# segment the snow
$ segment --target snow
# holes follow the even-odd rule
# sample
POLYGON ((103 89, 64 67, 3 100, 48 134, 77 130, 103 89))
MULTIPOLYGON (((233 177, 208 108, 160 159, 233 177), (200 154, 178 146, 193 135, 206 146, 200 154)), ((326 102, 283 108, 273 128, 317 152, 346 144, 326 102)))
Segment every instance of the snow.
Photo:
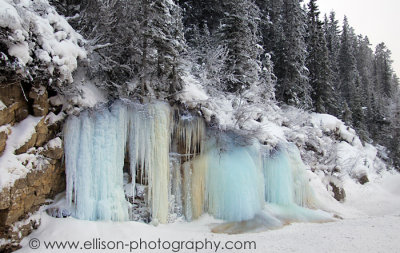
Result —
POLYGON ((30 57, 29 46, 27 42, 25 41, 21 42, 20 42, 11 46, 10 47, 8 51, 11 56, 16 56, 24 66, 26 64, 33 59, 30 57))
POLYGON ((258 136, 258 138, 262 140, 266 140, 274 146, 283 141, 284 139, 285 141, 285 135, 283 130, 282 127, 279 126, 273 122, 268 121, 262 123, 262 131, 258 136))
POLYGON ((24 120, 17 125, 12 129, 12 133, 9 137, 9 139, 7 142, 7 146, 10 147, 10 150, 15 149, 13 150, 17 149, 27 142, 30 138, 35 132, 35 127, 37 124, 42 118, 40 117, 34 117, 30 115, 24 120))
POLYGON ((6 132, 6 133, 8 136, 11 132, 11 125, 9 124, 5 125, 0 126, 0 132, 6 132))
POLYGON ((49 125, 51 125, 55 123, 63 120, 66 116, 66 114, 65 113, 61 111, 60 113, 56 115, 52 112, 49 113, 46 117, 46 123, 47 121, 49 125))
POLYGON ((54 106, 58 106, 62 105, 66 103, 65 97, 59 94, 58 95, 50 97, 49 100, 50 104, 54 106))
POLYGON ((0 111, 5 109, 6 107, 4 103, 0 100, 0 111))
POLYGON ((203 89, 201 85, 197 79, 192 76, 188 75, 183 77, 184 86, 182 92, 178 97, 178 98, 182 99, 182 101, 188 104, 194 103, 207 100, 209 97, 203 89))
MULTIPOLYGON (((93 238, 98 238, 104 241, 123 241, 129 245, 131 241, 139 241, 140 239, 148 241, 182 241, 202 241, 206 240, 222 243, 218 250, 207 248, 197 252, 233 252, 229 250, 220 248, 228 241, 256 241, 256 249, 248 250, 238 250, 237 252, 332 252, 343 252, 347 253, 360 252, 397 252, 400 247, 400 243, 398 239, 398 228, 400 224, 400 187, 398 183, 400 175, 387 173, 375 181, 361 187, 355 185, 360 191, 351 191, 355 193, 352 199, 342 205, 347 211, 357 207, 360 212, 352 218, 339 219, 328 223, 294 223, 278 229, 233 235, 209 232, 211 228, 221 224, 221 220, 216 220, 207 215, 203 215, 197 220, 190 223, 184 222, 177 222, 165 225, 154 226, 136 222, 119 222, 115 223, 98 221, 94 222, 79 220, 72 218, 58 219, 48 216, 45 212, 41 213, 42 226, 22 241, 23 248, 16 252, 32 252, 27 243, 33 238, 39 239, 41 243, 38 252, 46 252, 42 242, 65 241, 78 241, 82 244, 86 241, 93 241, 93 238)), ((83 252, 79 250, 60 249, 51 252, 83 252)), ((154 250, 143 249, 139 252, 154 252, 154 250)), ((194 252, 194 250, 183 250, 179 252, 194 252)), ((115 252, 115 250, 102 250, 102 252, 115 252)), ((129 252, 129 246, 124 250, 129 252)))
POLYGON ((68 23, 64 17, 60 16, 47 0, 29 1, 0 0, 0 27, 7 28, 12 32, 7 43, 9 54, 19 59, 20 63, 25 66, 37 59, 36 65, 44 64, 49 74, 52 75, 54 69, 58 69, 60 73, 59 77, 61 82, 73 82, 72 73, 77 67, 77 60, 86 58, 86 51, 80 45, 83 39, 68 23))
POLYGON ((343 126, 343 122, 331 115, 327 114, 322 114, 312 113, 311 115, 312 117, 311 122, 314 126, 319 127, 320 127, 325 131, 334 131, 340 127, 342 124, 343 126))
POLYGON ((49 141, 46 145, 46 146, 48 149, 61 148, 62 146, 62 142, 61 138, 57 137, 49 141))
POLYGON ((344 180, 344 186, 346 190, 347 199, 344 205, 356 208, 367 216, 390 215, 400 215, 400 189, 399 185, 400 179, 400 174, 388 172, 385 172, 380 175, 370 178, 370 182, 364 185, 361 185, 348 178, 344 180))
POLYGON ((6 28, 8 28, 12 30, 16 30, 22 27, 21 26, 22 21, 16 9, 6 0, 0 0, 0 26, 6 28))
POLYGON ((98 104, 107 102, 107 94, 103 91, 98 88, 95 84, 94 84, 83 80, 75 83, 77 91, 78 89, 79 94, 71 97, 66 97, 67 100, 71 102, 75 105, 77 105, 83 109, 86 108, 91 108, 98 104))
POLYGON ((15 155, 14 151, 20 147, 31 138, 32 134, 35 133, 35 127, 42 118, 38 117, 28 116, 28 117, 13 127, 8 127, 11 129, 11 133, 8 137, 6 144, 6 147, 3 153, 0 157, 0 189, 12 186, 15 181, 16 180, 26 175, 32 167, 31 163, 32 163, 35 158, 35 155, 23 154, 19 155, 15 155), (25 165, 22 164, 27 161, 31 161, 25 165))

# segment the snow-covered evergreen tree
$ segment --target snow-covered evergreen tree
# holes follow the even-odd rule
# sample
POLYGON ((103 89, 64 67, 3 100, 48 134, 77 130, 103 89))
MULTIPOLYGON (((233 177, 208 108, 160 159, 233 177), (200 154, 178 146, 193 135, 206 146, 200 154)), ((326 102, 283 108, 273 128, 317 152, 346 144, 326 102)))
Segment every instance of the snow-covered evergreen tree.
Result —
MULTIPOLYGON (((353 104, 353 99, 355 95, 356 91, 356 85, 358 78, 358 73, 356 64, 354 42, 355 38, 354 33, 352 29, 348 23, 347 17, 345 17, 343 22, 343 26, 341 36, 341 40, 339 54, 338 58, 340 81, 340 89, 342 97, 347 103, 352 111, 360 109, 354 107, 360 105, 356 104, 353 104)), ((351 125, 353 122, 345 122, 351 125)))
POLYGON ((318 7, 316 4, 316 0, 311 0, 308 5, 307 22, 307 32, 306 41, 308 54, 306 62, 306 65, 309 71, 309 81, 312 88, 312 94, 311 94, 315 111, 321 113, 326 113, 328 112, 332 114, 337 111, 333 94, 334 90, 332 79, 332 72, 330 68, 329 55, 328 49, 326 44, 325 35, 322 27, 322 23, 319 19, 319 12, 318 7))
POLYGON ((379 90, 381 94, 388 98, 392 97, 394 89, 393 80, 392 81, 393 75, 393 71, 391 67, 392 63, 390 49, 389 51, 384 43, 381 43, 376 46, 375 55, 375 71, 376 85, 379 90))
POLYGON ((163 0, 152 1, 146 0, 140 0, 140 26, 139 35, 141 44, 139 47, 141 52, 140 71, 140 90, 142 95, 146 95, 151 90, 167 92, 172 95, 181 89, 180 68, 180 55, 185 48, 185 42, 184 37, 181 11, 180 7, 171 1, 163 0))
POLYGON ((252 1, 246 0, 228 0, 225 6, 225 13, 220 26, 217 32, 219 42, 228 49, 228 56, 225 63, 226 73, 229 73, 224 80, 226 90, 230 92, 238 92, 240 93, 261 81, 261 73, 263 70, 261 64, 260 57, 263 50, 260 44, 259 28, 260 16, 260 10, 252 1))
POLYGON ((365 120, 366 118, 371 119, 375 117, 374 115, 372 102, 373 98, 373 93, 375 92, 373 88, 373 60, 374 58, 372 49, 370 47, 370 43, 368 37, 364 37, 360 35, 357 39, 356 59, 357 63, 357 67, 360 78, 360 86, 356 92, 356 95, 360 97, 364 121, 357 124, 364 126, 362 127, 366 137, 366 131, 370 130, 374 120, 365 120))
POLYGON ((334 89, 332 95, 333 96, 331 108, 336 110, 329 112, 338 117, 341 117, 341 112, 340 107, 341 109, 340 88, 339 90, 340 82, 339 73, 338 58, 340 46, 340 31, 338 21, 335 17, 335 12, 330 12, 329 18, 325 15, 324 22, 324 26, 325 38, 329 54, 329 66, 331 70, 331 78, 334 89))
POLYGON ((389 149, 391 150, 391 154, 390 154, 393 160, 393 164, 400 172, 400 115, 400 84, 399 80, 396 75, 393 78, 394 87, 395 87, 393 95, 393 100, 391 108, 392 108, 391 113, 390 122, 391 120, 391 136, 392 138, 389 143, 389 149))
POLYGON ((277 99, 286 103, 307 109, 312 107, 311 88, 308 78, 308 71, 305 64, 307 54, 306 47, 304 40, 305 34, 305 14, 300 5, 300 1, 296 0, 284 0, 282 4, 282 9, 276 20, 272 20, 277 27, 273 29, 276 31, 282 30, 282 35, 277 38, 276 47, 272 49, 272 59, 274 63, 274 70, 277 77, 276 95, 277 99))

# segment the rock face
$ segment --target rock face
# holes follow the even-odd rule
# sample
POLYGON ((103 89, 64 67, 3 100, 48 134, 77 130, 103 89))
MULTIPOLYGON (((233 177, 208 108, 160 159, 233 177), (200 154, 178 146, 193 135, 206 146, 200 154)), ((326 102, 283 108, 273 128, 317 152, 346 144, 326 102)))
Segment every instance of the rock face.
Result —
POLYGON ((343 202, 345 200, 346 196, 345 190, 342 188, 337 186, 335 183, 331 182, 330 183, 329 185, 332 187, 332 190, 334 194, 334 198, 338 201, 343 202))
POLYGON ((61 159, 63 156, 62 140, 60 138, 56 138, 52 140, 47 144, 46 145, 44 151, 41 153, 46 157, 52 159, 57 160, 61 159))
POLYGON ((0 156, 4 151, 6 146, 6 142, 8 138, 8 131, 4 130, 5 131, 0 131, 0 156))
POLYGON ((61 161, 63 154, 62 140, 59 138, 55 138, 60 131, 61 122, 57 122, 53 125, 49 125, 46 115, 56 110, 49 105, 48 92, 45 86, 35 84, 28 92, 26 84, 24 91, 20 82, 9 82, 8 84, 0 83, 0 156, 2 155, 7 145, 8 136, 10 135, 14 124, 24 120, 29 114, 42 117, 35 127, 35 131, 25 143, 14 152, 15 155, 25 154, 29 149, 29 153, 36 155, 38 162, 28 173, 24 178, 17 179, 11 187, 0 189, 0 252, 11 252, 19 248, 19 242, 33 230, 39 226, 41 220, 31 219, 31 214, 38 210, 47 200, 52 198, 57 194, 65 190, 65 170, 61 161), (29 93, 29 100, 25 95, 29 93))
POLYGON ((29 98, 33 99, 33 104, 32 106, 33 110, 33 115, 36 116, 44 116, 48 114, 49 108, 48 93, 46 89, 43 85, 35 85, 31 90, 29 94, 29 98))
POLYGON ((18 155, 24 153, 25 153, 31 148, 35 145, 37 138, 37 133, 33 133, 33 134, 29 140, 19 148, 15 150, 15 154, 18 155))
POLYGON ((44 116, 40 122, 39 122, 35 128, 35 129, 37 136, 34 146, 38 147, 43 146, 43 144, 49 140, 49 132, 48 127, 45 121, 45 117, 44 116))
POLYGON ((366 174, 362 174, 364 175, 361 175, 359 179, 358 178, 359 183, 363 185, 369 182, 369 178, 368 177, 366 174))
MULTIPOLYGON (((48 160, 46 165, 41 169, 37 169, 27 174, 27 178, 22 178, 17 180, 14 185, 10 188, 3 189, 0 194, 1 198, 0 203, 0 227, 7 228, 20 219, 24 218, 26 214, 34 212, 42 205, 46 202, 46 199, 54 197, 57 194, 65 189, 65 172, 60 161, 52 161, 48 160)), ((0 231, 0 235, 4 235, 4 231, 0 231)))
POLYGON ((7 107, 0 111, 0 125, 11 124, 21 121, 26 118, 29 114, 29 108, 27 98, 25 98, 24 92, 20 83, 18 82, 13 82, 9 83, 4 83, 0 84, 0 99, 4 104, 7 107))

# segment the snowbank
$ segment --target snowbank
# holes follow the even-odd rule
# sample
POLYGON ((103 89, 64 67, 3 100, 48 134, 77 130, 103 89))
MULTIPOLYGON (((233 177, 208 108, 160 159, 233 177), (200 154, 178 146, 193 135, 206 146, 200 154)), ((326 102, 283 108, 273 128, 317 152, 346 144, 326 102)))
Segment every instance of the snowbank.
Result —
MULTIPOLYGON (((28 242, 34 238, 40 241, 38 252, 82 252, 82 249, 62 249, 56 250, 45 249, 44 243, 52 242, 79 241, 81 245, 86 241, 93 242, 94 238, 107 242, 122 241, 129 246, 120 251, 130 252, 129 245, 136 246, 135 242, 144 241, 167 241, 171 243, 178 241, 194 245, 199 240, 197 252, 252 252, 256 253, 275 252, 346 252, 350 253, 357 252, 397 252, 400 246, 399 240, 397 240, 398 228, 400 224, 400 217, 396 215, 371 217, 359 217, 355 219, 348 219, 327 223, 301 223, 293 224, 277 230, 262 231, 257 233, 233 235, 223 234, 216 234, 209 232, 209 227, 217 225, 221 222, 206 215, 191 223, 181 222, 165 225, 154 226, 136 222, 113 223, 109 222, 94 222, 79 220, 72 218, 58 219, 50 217, 45 213, 41 213, 42 226, 22 241, 23 248, 17 252, 32 252, 28 242), (236 250, 228 249, 231 245, 225 245, 228 241, 237 242, 238 247, 244 242, 254 242, 256 247, 236 250), (205 240, 215 244, 210 245, 206 248, 199 248, 205 240), (218 251, 214 245, 219 244, 218 251)), ((181 248, 174 251, 185 252, 195 252, 193 245, 193 249, 181 248)), ((155 252, 155 250, 143 247, 139 252, 155 252)), ((116 252, 116 249, 105 249, 100 252, 116 252)), ((173 252, 172 248, 158 251, 173 252)), ((136 249, 131 252, 140 250, 136 249)))

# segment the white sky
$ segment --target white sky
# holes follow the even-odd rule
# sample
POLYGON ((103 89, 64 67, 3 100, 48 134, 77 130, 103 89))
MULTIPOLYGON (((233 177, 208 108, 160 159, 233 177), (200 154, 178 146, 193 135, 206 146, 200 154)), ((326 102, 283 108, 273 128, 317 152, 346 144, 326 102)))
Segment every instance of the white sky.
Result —
MULTIPOLYGON (((375 46, 383 41, 392 53, 393 69, 400 78, 400 0, 318 0, 317 3, 320 8, 321 14, 321 19, 323 19, 323 15, 333 10, 336 12, 336 17, 341 23, 345 14, 349 20, 349 24, 355 29, 356 34, 362 34, 368 36, 374 50, 375 50, 375 46)), ((304 2, 308 3, 307 0, 304 2)))

